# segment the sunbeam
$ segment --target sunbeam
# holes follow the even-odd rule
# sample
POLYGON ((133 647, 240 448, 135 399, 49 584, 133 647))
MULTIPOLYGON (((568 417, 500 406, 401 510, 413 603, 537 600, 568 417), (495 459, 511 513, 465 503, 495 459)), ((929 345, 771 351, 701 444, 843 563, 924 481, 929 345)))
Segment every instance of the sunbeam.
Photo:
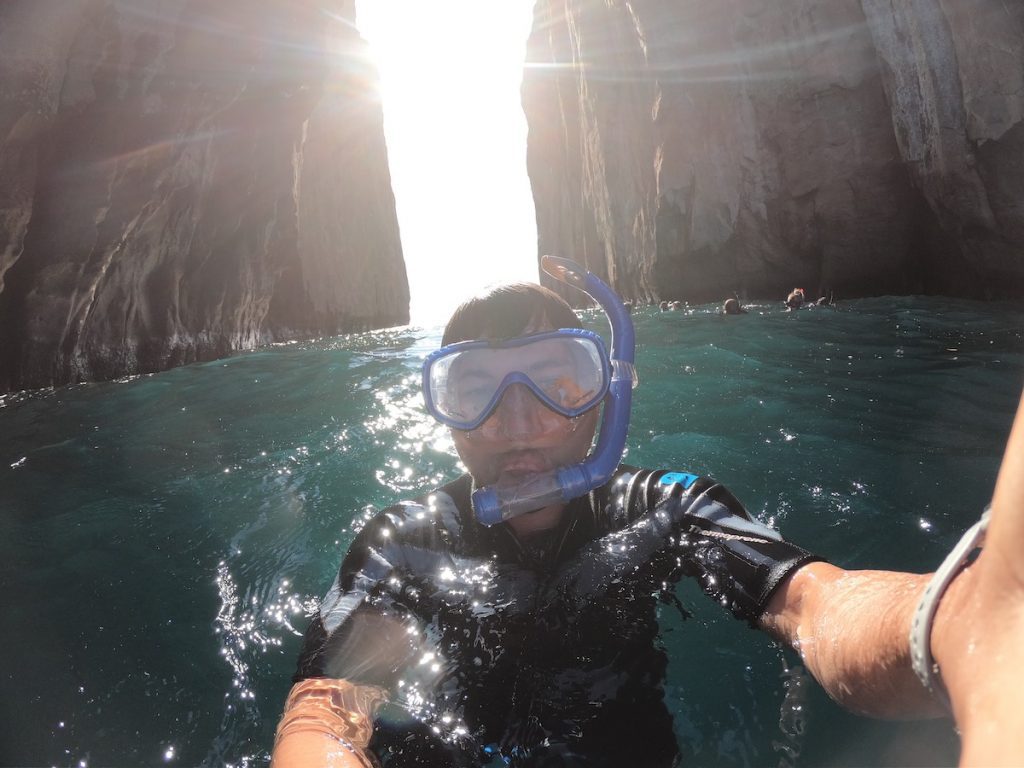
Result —
POLYGON ((361 0, 357 5, 357 24, 368 42, 381 74, 386 141, 411 292, 411 322, 426 325, 443 321, 457 302, 486 284, 509 280, 537 280, 536 227, 532 197, 526 172, 526 123, 519 98, 526 44, 532 16, 532 0, 485 3, 463 0, 426 4, 410 0, 361 0))

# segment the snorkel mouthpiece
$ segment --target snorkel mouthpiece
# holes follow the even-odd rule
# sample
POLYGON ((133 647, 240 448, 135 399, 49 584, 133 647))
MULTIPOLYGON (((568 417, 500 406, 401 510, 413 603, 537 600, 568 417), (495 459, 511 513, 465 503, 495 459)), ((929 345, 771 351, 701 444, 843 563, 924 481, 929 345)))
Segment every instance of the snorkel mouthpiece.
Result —
POLYGON ((597 445, 588 458, 581 463, 534 475, 514 485, 495 485, 477 489, 472 496, 472 505, 478 520, 489 526, 553 504, 565 503, 607 483, 621 460, 629 425, 632 390, 637 381, 634 365, 635 337, 631 319, 621 300, 608 285, 573 261, 544 255, 540 266, 551 276, 588 294, 599 304, 609 318, 612 336, 611 353, 612 373, 597 445))

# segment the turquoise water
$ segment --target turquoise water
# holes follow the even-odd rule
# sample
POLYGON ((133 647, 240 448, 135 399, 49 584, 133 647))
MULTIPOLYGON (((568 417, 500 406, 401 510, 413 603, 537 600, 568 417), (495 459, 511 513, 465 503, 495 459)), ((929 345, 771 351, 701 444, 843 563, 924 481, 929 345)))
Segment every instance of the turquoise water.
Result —
MULTIPOLYGON (((265 763, 309 610, 327 589, 359 517, 453 476, 458 467, 449 437, 420 411, 418 363, 439 341, 439 330, 407 328, 278 347, 151 376, 0 397, 0 582, 3 593, 0 765, 253 765, 265 763)), ((852 301, 833 309, 786 313, 765 305, 742 317, 721 317, 712 306, 667 314, 644 308, 636 313, 640 377, 627 460, 711 474, 789 538, 845 566, 928 570, 986 503, 1024 376, 1024 307, 917 297, 852 301)), ((666 689, 688 765, 932 765, 956 762, 957 741, 946 723, 882 724, 845 714, 787 667, 782 652, 683 583, 677 593, 692 617, 664 608, 662 640, 672 657, 666 689)))

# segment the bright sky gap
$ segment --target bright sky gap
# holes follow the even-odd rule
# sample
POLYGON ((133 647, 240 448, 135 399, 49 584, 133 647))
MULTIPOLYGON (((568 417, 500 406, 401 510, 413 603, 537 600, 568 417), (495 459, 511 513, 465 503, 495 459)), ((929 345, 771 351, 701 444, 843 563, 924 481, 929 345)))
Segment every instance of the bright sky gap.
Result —
POLYGON ((519 98, 526 44, 532 21, 533 0, 504 0, 497 2, 458 0, 430 3, 414 0, 357 0, 357 25, 369 44, 380 73, 386 142, 411 295, 411 323, 428 326, 443 323, 458 303, 487 285, 498 282, 537 279, 536 228, 534 206, 526 170, 526 123, 519 98))

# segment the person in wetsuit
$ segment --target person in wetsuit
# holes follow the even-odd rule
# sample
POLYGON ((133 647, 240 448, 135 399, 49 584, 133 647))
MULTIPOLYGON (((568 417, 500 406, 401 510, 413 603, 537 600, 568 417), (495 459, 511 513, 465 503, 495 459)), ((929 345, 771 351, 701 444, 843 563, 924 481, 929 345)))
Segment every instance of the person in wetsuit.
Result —
POLYGON ((655 644, 657 595, 670 602, 672 585, 682 576, 694 576, 713 597, 742 618, 754 623, 773 589, 791 569, 814 558, 751 519, 726 489, 705 477, 622 467, 611 482, 569 503, 554 527, 520 537, 511 525, 484 526, 474 519, 470 502, 473 479, 467 475, 418 500, 388 508, 361 531, 351 548, 336 582, 308 631, 295 679, 338 678, 395 692, 425 725, 410 744, 407 723, 397 729, 379 728, 370 747, 390 765, 476 765, 490 753, 541 766, 556 758, 578 765, 673 765, 678 750, 661 688, 668 659, 655 644), (423 757, 429 748, 438 760, 423 757))
MULTIPOLYGON (((882 716, 935 715, 942 710, 911 673, 906 628, 928 577, 879 571, 848 572, 829 565, 753 520, 721 484, 683 472, 656 472, 621 466, 607 482, 566 503, 551 504, 488 526, 474 515, 474 490, 577 462, 589 452, 598 420, 596 405, 570 418, 551 408, 552 390, 575 402, 581 396, 560 380, 538 393, 533 373, 483 397, 494 401, 474 429, 453 429, 453 440, 469 474, 419 499, 383 510, 359 533, 309 629, 275 744, 274 765, 481 765, 496 757, 511 765, 672 765, 679 754, 660 689, 667 660, 655 644, 654 601, 682 577, 693 577, 725 609, 798 649, 809 669, 834 699, 855 710, 882 716)), ((461 306, 445 329, 444 348, 469 340, 527 339, 560 328, 579 328, 575 314, 557 295, 536 285, 499 289, 461 306)), ((994 642, 971 634, 945 606, 976 614, 988 610, 970 591, 1007 564, 985 556, 994 544, 994 531, 981 557, 954 581, 940 607, 931 649, 940 663, 962 727, 992 713, 985 706, 962 703, 991 671, 984 657, 960 655, 967 643, 994 642)), ((1024 467, 1024 424, 1018 424, 1012 481, 1000 481, 993 507, 1002 523, 999 548, 1024 530, 998 508, 1024 507, 1024 487, 1014 481, 1024 467)))

